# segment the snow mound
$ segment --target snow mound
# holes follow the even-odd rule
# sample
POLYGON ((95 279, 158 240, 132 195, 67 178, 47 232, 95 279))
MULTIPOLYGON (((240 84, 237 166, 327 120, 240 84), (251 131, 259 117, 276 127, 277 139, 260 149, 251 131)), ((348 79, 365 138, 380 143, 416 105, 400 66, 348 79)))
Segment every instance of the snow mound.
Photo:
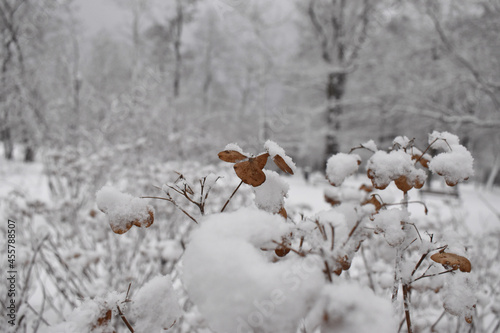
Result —
POLYGON ((457 145, 459 145, 459 140, 458 136, 455 135, 448 132, 443 132, 433 131, 433 133, 429 134, 428 144, 432 144, 433 149, 437 149, 442 150, 446 152, 450 151, 452 146, 457 145))
POLYGON ((266 176, 266 181, 262 185, 253 188, 255 195, 255 203, 257 207, 268 212, 273 213, 278 213, 284 205, 284 200, 288 195, 289 188, 289 184, 280 177, 278 173, 268 170, 263 170, 266 176))
POLYGON ((361 144, 361 146, 373 152, 379 151, 378 150, 376 143, 375 144, 374 140, 370 140, 366 142, 361 144))
POLYGON ((400 179, 400 177, 405 177, 405 182, 412 186, 421 187, 425 181, 427 176, 425 171, 416 168, 412 160, 412 156, 401 150, 391 151, 388 153, 384 151, 377 151, 369 160, 367 164, 368 176, 372 181, 374 186, 379 189, 383 189, 388 186, 391 181, 400 179))
POLYGON ((296 173, 297 168, 295 164, 290 157, 286 155, 285 150, 281 147, 275 142, 270 140, 267 140, 264 145, 265 148, 271 157, 271 158, 275 159, 276 156, 280 156, 286 164, 291 169, 293 173, 296 173))
POLYGON ((433 172, 444 177, 447 184, 451 186, 455 185, 468 179, 474 175, 473 162, 473 158, 469 151, 464 146, 458 145, 452 145, 450 150, 444 152, 439 154, 433 158, 429 165, 429 169, 433 172))
POLYGON ((238 152, 244 155, 248 155, 247 154, 243 152, 243 151, 239 145, 235 143, 230 143, 225 146, 224 150, 233 150, 238 152))
POLYGON ((374 216, 374 223, 378 231, 383 233, 386 240, 389 245, 394 247, 400 245, 405 239, 405 233, 402 227, 401 222, 409 222, 409 213, 402 210, 396 209, 391 209, 389 210, 383 210, 374 216))
POLYGON ((163 331, 171 327, 180 315, 181 316, 182 312, 178 304, 178 298, 173 288, 172 282, 170 277, 160 275, 147 282, 138 290, 137 294, 132 297, 131 318, 134 322, 134 329, 138 332, 158 332, 163 331))
POLYGON ((193 232, 191 241, 183 257, 184 283, 191 298, 205 317, 213 330, 223 333, 246 332, 295 332, 300 321, 307 313, 324 282, 318 258, 313 256, 301 258, 291 253, 281 261, 271 262, 270 253, 260 249, 277 247, 271 240, 280 241, 282 236, 290 232, 289 226, 278 216, 253 208, 245 208, 235 212, 212 215, 202 222, 200 228, 193 232))
POLYGON ((397 331, 397 323, 394 319, 393 310, 392 306, 389 300, 375 295, 372 290, 352 283, 348 283, 338 280, 329 285, 325 286, 317 302, 306 320, 307 332, 314 332, 316 328, 321 327, 321 333, 356 333, 379 332, 393 332, 397 331))
POLYGON ((357 171, 359 166, 361 162, 361 157, 356 154, 351 154, 339 153, 330 157, 327 162, 326 174, 327 178, 332 185, 336 186, 340 186, 346 178, 352 175, 357 171))
POLYGON ((120 234, 124 233, 130 229, 133 224, 139 227, 148 227, 153 223, 154 217, 154 211, 153 207, 147 204, 147 200, 135 197, 129 194, 121 192, 110 186, 105 186, 95 194, 98 208, 106 214, 107 214, 110 225, 114 232, 120 234))

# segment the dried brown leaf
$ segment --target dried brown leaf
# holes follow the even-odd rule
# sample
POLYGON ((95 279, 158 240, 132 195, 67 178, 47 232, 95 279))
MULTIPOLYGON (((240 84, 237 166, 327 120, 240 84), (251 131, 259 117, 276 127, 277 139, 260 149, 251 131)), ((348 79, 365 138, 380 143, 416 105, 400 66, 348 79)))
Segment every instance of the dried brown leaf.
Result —
POLYGON ((410 183, 405 175, 403 175, 401 176, 395 180, 395 183, 398 188, 399 189, 404 192, 407 192, 413 188, 413 185, 411 184, 410 183))
POLYGON ((287 212, 284 207, 281 207, 278 213, 280 215, 286 219, 287 219, 287 212))
POLYGON ((235 164, 234 167, 236 173, 239 178, 245 183, 255 187, 261 185, 266 179, 265 173, 262 170, 266 164, 269 156, 267 152, 254 158, 250 158, 246 161, 240 162, 235 164))
POLYGON ((452 253, 442 253, 436 253, 431 256, 431 260, 441 264, 446 268, 449 267, 454 270, 458 269, 463 272, 471 272, 471 265, 470 261, 466 258, 452 253))
POLYGON ((243 160, 247 158, 248 157, 244 155, 237 151, 233 150, 223 150, 225 151, 221 151, 218 155, 219 159, 223 160, 223 161, 231 163, 235 163, 243 160))
POLYGON ((365 185, 367 184, 362 184, 359 189, 360 190, 364 191, 368 193, 372 192, 373 190, 373 186, 365 185))
POLYGON ((373 204, 375 207, 377 213, 382 207, 382 202, 381 204, 379 200, 377 200, 377 198, 373 195, 372 194, 371 198, 363 202, 362 205, 371 204, 373 204))
POLYGON ((293 175, 294 174, 292 169, 290 167, 280 155, 275 155, 273 158, 274 163, 283 171, 286 173, 293 175))
POLYGON ((133 226, 149 228, 153 223, 154 221, 154 212, 152 207, 151 206, 147 206, 147 208, 149 216, 145 219, 141 220, 137 219, 130 221, 126 221, 126 223, 125 224, 121 223, 110 223, 110 224, 112 231, 118 234, 123 234, 127 232, 133 226))
POLYGON ((325 194, 324 197, 325 201, 331 205, 334 206, 340 205, 339 204, 342 202, 336 198, 333 198, 325 194))

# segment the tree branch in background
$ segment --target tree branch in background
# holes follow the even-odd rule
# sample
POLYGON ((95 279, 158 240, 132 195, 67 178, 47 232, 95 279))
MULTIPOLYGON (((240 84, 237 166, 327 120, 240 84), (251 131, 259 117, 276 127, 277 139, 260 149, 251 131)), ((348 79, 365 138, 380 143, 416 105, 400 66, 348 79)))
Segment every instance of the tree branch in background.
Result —
POLYGON ((460 65, 469 71, 479 85, 481 90, 483 90, 490 98, 494 104, 496 109, 500 111, 500 100, 498 96, 497 92, 493 91, 492 88, 498 88, 500 85, 499 83, 491 83, 484 79, 478 70, 474 67, 472 63, 460 54, 446 33, 440 21, 435 12, 427 5, 425 9, 428 16, 432 21, 436 31, 438 34, 441 41, 454 60, 460 65))
POLYGON ((328 38, 325 31, 322 26, 318 19, 317 15, 314 8, 314 3, 316 3, 313 0, 309 1, 308 14, 312 23, 314 28, 318 34, 320 38, 320 40, 323 60, 324 59, 326 63, 331 63, 331 58, 328 51, 328 38))

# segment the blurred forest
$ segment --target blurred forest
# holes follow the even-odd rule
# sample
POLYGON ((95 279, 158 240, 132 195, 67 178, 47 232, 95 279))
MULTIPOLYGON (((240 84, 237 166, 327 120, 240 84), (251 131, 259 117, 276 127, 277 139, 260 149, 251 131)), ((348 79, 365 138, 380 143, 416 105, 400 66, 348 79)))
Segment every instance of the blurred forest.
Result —
POLYGON ((418 138, 417 144, 425 148, 426 134, 435 130, 455 132, 475 157, 476 181, 492 184, 498 176, 500 158, 500 0, 439 1, 425 0, 251 0, 108 0, 127 13, 126 24, 115 31, 103 30, 90 36, 86 34, 79 16, 77 2, 61 0, 1 0, 0 5, 0 136, 5 157, 11 160, 15 147, 22 147, 22 158, 29 162, 51 150, 73 149, 82 154, 125 146, 132 154, 121 159, 146 161, 191 160, 215 161, 218 152, 229 142, 237 142, 249 151, 257 151, 268 138, 279 142, 300 166, 321 169, 326 158, 339 150, 345 151, 373 137, 381 147, 390 146, 392 138, 398 135, 418 138))

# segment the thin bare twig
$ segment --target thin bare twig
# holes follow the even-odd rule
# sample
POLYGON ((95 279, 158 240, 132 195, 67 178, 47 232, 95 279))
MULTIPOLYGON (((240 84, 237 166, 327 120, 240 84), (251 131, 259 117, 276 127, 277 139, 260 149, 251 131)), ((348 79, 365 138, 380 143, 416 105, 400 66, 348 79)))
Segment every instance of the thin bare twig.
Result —
POLYGON ((122 320, 125 324, 131 333, 133 333, 135 332, 133 328, 118 305, 117 306, 118 312, 122 320))
POLYGON ((237 187, 235 189, 222 208, 221 211, 222 212, 224 211, 226 207, 229 203, 235 194, 243 183, 243 181, 241 181, 237 187))
POLYGON ((305 255, 303 252, 299 251, 296 250, 290 247, 286 244, 282 242, 278 242, 274 240, 272 240, 272 242, 280 246, 297 254, 302 257, 306 256, 305 255))
POLYGON ((444 274, 449 273, 454 271, 454 269, 450 269, 448 270, 434 274, 429 275, 425 275, 425 273, 419 277, 410 282, 411 283, 415 282, 423 278, 430 277, 432 277, 444 274))

